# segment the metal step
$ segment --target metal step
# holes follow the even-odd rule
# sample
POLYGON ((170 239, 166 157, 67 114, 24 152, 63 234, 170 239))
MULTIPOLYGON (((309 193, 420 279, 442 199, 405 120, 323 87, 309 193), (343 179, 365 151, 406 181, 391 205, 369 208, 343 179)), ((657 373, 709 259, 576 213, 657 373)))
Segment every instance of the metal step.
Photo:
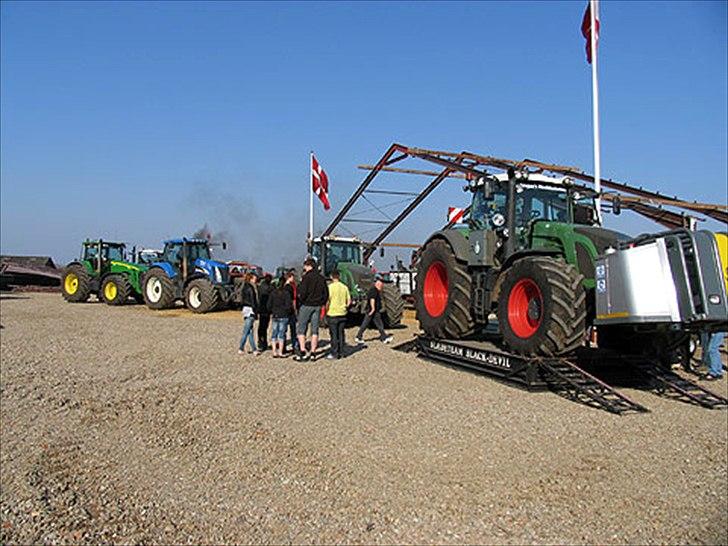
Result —
POLYGON ((417 347, 418 340, 419 339, 415 338, 408 341, 406 341, 392 347, 392 349, 398 351, 407 353, 410 352, 415 351, 417 347))
POLYGON ((660 394, 672 393, 676 398, 688 401, 710 409, 728 408, 728 400, 721 396, 708 390, 694 382, 687 379, 655 362, 638 363, 637 368, 653 380, 654 389, 660 394))
POLYGON ((576 401, 604 409, 615 414, 623 414, 630 411, 639 412, 650 412, 647 408, 637 403, 587 372, 569 360, 563 359, 536 359, 537 364, 553 382, 555 387, 560 388, 570 397, 576 401))

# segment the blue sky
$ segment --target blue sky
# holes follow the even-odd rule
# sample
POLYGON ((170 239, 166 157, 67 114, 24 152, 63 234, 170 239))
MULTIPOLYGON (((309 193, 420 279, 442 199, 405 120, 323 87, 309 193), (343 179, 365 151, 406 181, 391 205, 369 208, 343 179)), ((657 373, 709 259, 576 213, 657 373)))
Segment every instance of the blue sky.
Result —
MULTIPOLYGON (((204 224, 227 233, 236 256, 274 267, 283 257, 301 254, 307 224, 308 152, 313 149, 331 179, 332 212, 317 208, 317 231, 324 227, 363 178, 359 163, 374 163, 394 140, 411 146, 470 151, 511 158, 530 158, 592 169, 590 72, 579 27, 586 2, 319 3, 60 3, 3 2, 1 6, 0 244, 3 253, 50 254, 62 263, 76 255, 82 238, 95 235, 156 247, 163 238, 190 234, 204 224)), ((602 2, 602 36, 600 54, 603 175, 690 199, 727 202, 727 2, 602 2)), ((439 189, 389 240, 417 243, 442 224, 447 206, 465 203, 458 181, 439 189)), ((660 228, 656 225, 627 213, 606 222, 631 234, 660 228)), ((382 187, 408 190, 423 187, 425 179, 389 175, 381 180, 382 187)))

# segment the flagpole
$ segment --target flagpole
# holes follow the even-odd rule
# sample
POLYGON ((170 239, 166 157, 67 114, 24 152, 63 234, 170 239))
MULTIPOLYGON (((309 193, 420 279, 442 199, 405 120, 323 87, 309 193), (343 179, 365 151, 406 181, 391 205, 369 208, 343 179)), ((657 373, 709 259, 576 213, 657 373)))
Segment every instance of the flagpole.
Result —
POLYGON ((590 35, 592 75, 593 114, 594 176, 595 191, 597 192, 596 204, 597 218, 600 224, 602 223, 601 205, 601 198, 599 195, 601 191, 600 131, 599 120, 598 70, 597 69, 598 47, 597 42, 598 30, 596 26, 596 22, 598 17, 598 0, 590 0, 590 35))
POLYGON ((310 152, 309 173, 309 242, 313 242, 313 230, 314 226, 313 213, 313 151, 310 152))

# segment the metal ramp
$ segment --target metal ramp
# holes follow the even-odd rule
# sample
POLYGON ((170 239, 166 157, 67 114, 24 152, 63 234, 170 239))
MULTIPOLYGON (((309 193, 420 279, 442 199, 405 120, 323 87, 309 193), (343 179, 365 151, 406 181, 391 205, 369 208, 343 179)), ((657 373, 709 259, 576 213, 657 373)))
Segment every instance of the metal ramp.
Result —
POLYGON ((623 414, 629 412, 650 412, 647 408, 634 401, 584 370, 572 362, 566 359, 536 359, 537 364, 549 379, 551 384, 558 390, 562 391, 566 396, 578 402, 617 414, 623 414))
POLYGON ((640 363, 636 367, 647 376, 652 381, 654 390, 661 395, 672 395, 672 397, 693 403, 709 409, 728 408, 728 399, 725 398, 704 388, 696 383, 685 378, 674 372, 655 363, 640 363))

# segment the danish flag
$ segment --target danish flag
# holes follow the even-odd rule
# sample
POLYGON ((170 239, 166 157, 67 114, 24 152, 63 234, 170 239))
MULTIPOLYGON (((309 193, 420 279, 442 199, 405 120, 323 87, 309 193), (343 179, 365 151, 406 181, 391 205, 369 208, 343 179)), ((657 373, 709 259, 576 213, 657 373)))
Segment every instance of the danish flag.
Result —
POLYGON ((328 178, 325 172, 312 153, 311 155, 311 175, 312 191, 316 194, 323 204, 325 210, 330 210, 330 203, 328 197, 328 178))
POLYGON ((454 207, 448 207, 448 223, 460 223, 463 218, 466 209, 454 207))
POLYGON ((597 2, 590 2, 587 5, 582 22, 581 29, 582 34, 586 40, 586 55, 587 61, 590 65, 592 62, 592 51, 591 34, 593 30, 595 30, 595 46, 598 46, 598 43, 600 31, 600 25, 598 5, 597 2), (593 3, 595 7, 595 29, 592 30, 591 20, 591 12, 593 3))

